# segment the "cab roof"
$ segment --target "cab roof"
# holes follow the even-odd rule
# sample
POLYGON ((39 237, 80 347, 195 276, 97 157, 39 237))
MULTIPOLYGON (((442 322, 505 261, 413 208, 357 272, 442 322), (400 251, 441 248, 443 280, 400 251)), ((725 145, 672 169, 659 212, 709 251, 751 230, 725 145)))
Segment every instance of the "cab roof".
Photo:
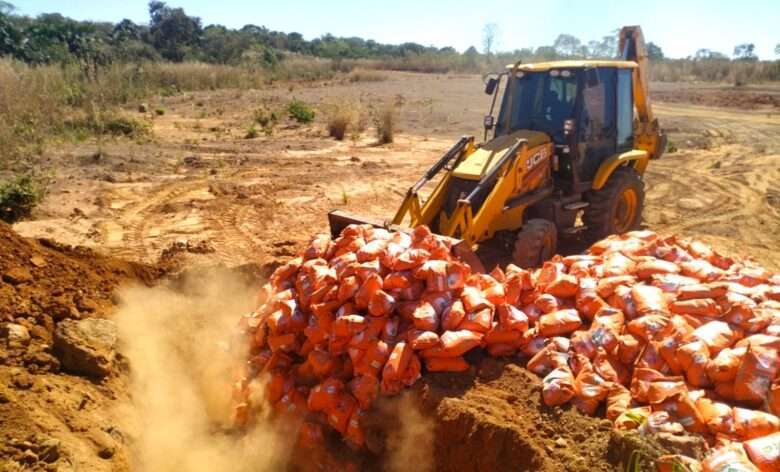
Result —
MULTIPOLYGON (((563 60, 557 61, 522 64, 518 65, 518 70, 527 72, 538 71, 547 71, 552 69, 567 68, 580 68, 601 67, 624 68, 634 69, 638 67, 637 63, 632 61, 614 60, 563 60)), ((506 67, 511 70, 515 65, 511 64, 506 67)))

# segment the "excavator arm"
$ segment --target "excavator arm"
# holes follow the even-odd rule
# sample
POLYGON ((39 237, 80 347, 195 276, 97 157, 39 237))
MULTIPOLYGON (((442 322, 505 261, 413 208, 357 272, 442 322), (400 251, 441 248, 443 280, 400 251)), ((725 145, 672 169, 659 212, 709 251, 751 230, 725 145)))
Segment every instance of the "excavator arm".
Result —
POLYGON ((623 60, 636 62, 639 66, 634 70, 633 79, 633 95, 638 119, 635 132, 636 148, 647 151, 651 159, 659 158, 664 152, 666 145, 666 137, 661 131, 657 120, 653 114, 648 85, 648 54, 643 34, 640 26, 626 26, 621 29, 619 36, 619 52, 623 60))

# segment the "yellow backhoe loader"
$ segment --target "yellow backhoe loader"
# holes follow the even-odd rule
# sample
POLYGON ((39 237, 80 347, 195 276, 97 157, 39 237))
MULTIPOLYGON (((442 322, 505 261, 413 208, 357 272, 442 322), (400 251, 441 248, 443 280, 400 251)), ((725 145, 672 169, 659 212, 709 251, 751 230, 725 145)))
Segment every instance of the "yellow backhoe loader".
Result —
POLYGON ((427 224, 435 233, 460 240, 454 247, 455 252, 476 267, 482 268, 472 249, 477 245, 497 237, 512 238, 512 261, 523 267, 537 266, 556 253, 558 235, 564 233, 582 233, 586 239, 593 240, 634 229, 639 225, 644 201, 644 174, 650 160, 659 158, 665 149, 666 139, 653 115, 648 93, 647 54, 641 27, 628 25, 620 31, 618 47, 621 60, 572 60, 527 64, 516 63, 487 80, 485 92, 493 96, 490 112, 484 119, 485 141, 478 144, 473 136, 464 136, 431 167, 409 190, 393 219, 386 222, 374 221, 337 211, 329 213, 330 230, 336 235, 349 223, 366 223, 397 229, 427 224), (439 180, 423 202, 421 189, 440 174, 439 180), (497 120, 492 114, 504 81, 497 120))

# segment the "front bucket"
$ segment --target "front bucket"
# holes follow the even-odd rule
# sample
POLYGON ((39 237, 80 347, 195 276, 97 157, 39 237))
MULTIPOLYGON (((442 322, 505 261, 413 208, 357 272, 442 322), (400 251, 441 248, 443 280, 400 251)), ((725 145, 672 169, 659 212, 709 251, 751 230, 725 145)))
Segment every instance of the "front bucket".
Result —
MULTIPOLYGON (((344 228, 352 224, 369 224, 378 228, 383 228, 389 231, 396 231, 411 232, 410 228, 403 226, 392 224, 387 221, 363 217, 338 210, 334 210, 328 213, 328 218, 332 237, 336 238, 342 232, 344 228)), ((453 255, 470 266, 474 272, 484 273, 485 271, 483 264, 471 247, 463 240, 452 238, 447 236, 437 235, 437 237, 447 240, 450 242, 453 255)))

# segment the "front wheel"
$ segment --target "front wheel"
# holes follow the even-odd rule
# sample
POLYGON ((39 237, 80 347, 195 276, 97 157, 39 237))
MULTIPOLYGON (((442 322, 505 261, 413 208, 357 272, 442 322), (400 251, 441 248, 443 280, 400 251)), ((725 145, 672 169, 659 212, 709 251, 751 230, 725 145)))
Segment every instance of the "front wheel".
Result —
POLYGON ((586 235, 591 242, 601 239, 611 234, 621 234, 635 229, 639 226, 644 203, 644 182, 633 167, 622 167, 615 170, 602 189, 590 191, 586 196, 589 206, 584 210, 583 221, 587 228, 586 235))
POLYGON ((522 228, 518 231, 514 246, 513 257, 513 262, 522 268, 533 268, 541 265, 555 254, 557 246, 557 229, 554 223, 550 221, 542 219, 531 219, 524 224, 522 228))

